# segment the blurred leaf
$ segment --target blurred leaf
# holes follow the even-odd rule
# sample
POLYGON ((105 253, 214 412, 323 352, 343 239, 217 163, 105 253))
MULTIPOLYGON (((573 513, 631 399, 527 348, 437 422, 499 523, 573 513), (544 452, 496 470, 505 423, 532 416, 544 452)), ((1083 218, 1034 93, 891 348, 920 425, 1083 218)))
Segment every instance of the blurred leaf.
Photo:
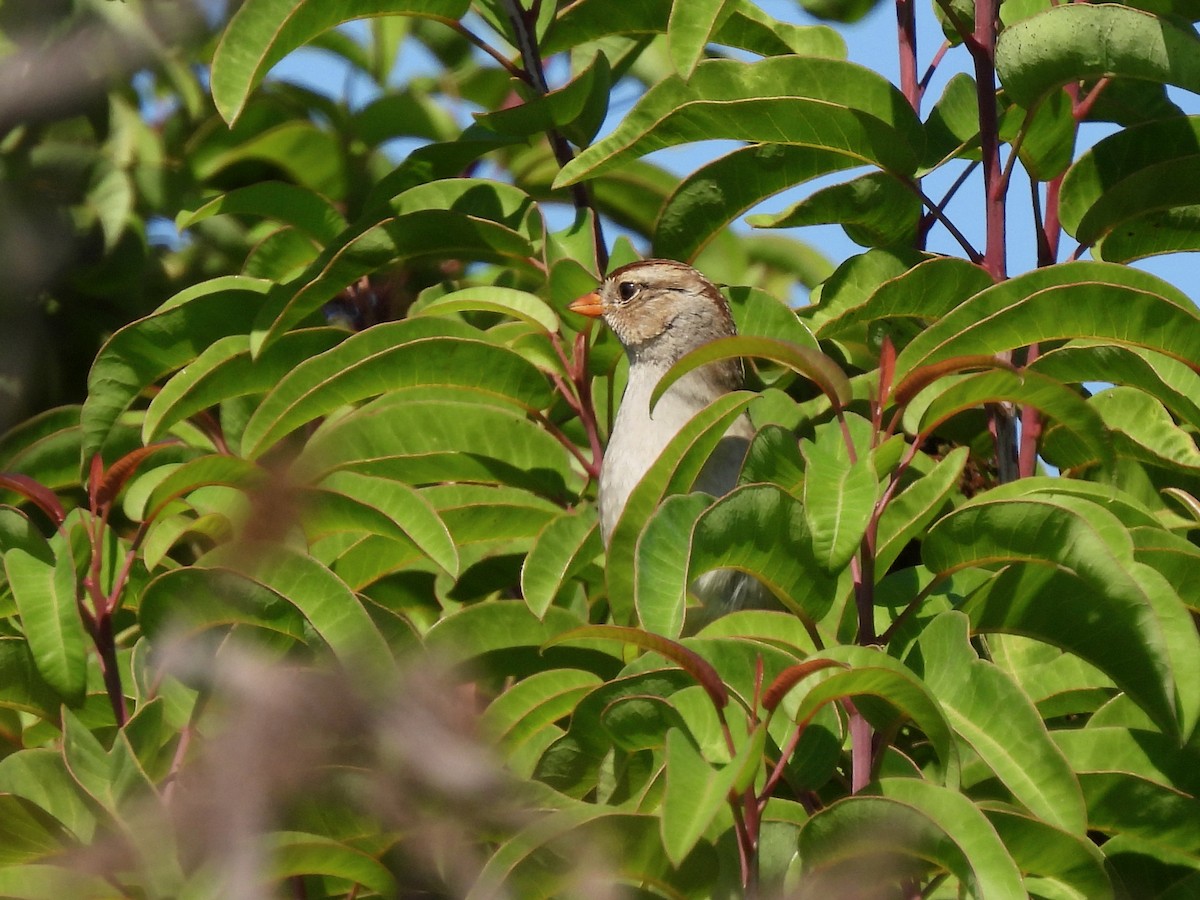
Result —
POLYGON ((0 547, 3 551, 3 567, 20 615, 21 628, 38 671, 47 684, 57 692, 68 705, 77 706, 82 702, 86 684, 86 657, 85 634, 76 599, 76 578, 70 543, 59 532, 48 542, 24 516, 11 509, 0 508, 0 547))
POLYGON ((181 231, 213 215, 234 214, 268 218, 295 227, 321 245, 333 241, 347 225, 343 216, 324 198, 310 190, 284 182, 261 182, 224 194, 207 202, 194 211, 182 213, 176 218, 176 225, 181 231))
POLYGON ((281 880, 296 876, 318 874, 344 879, 354 885, 360 885, 383 896, 394 896, 397 889, 396 878, 382 863, 354 847, 318 835, 293 832, 273 832, 268 843, 273 877, 281 880))

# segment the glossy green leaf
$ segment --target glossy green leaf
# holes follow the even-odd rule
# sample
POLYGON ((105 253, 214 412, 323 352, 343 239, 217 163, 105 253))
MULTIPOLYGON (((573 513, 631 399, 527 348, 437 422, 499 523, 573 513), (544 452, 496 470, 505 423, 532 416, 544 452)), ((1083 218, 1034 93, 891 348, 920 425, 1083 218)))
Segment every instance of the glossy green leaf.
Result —
POLYGON ((1118 446, 1121 452, 1160 465, 1170 465, 1200 473, 1200 453, 1193 434, 1179 427, 1165 408, 1158 400, 1133 387, 1118 386, 1102 391, 1091 398, 1090 403, 1098 412, 1107 426, 1119 439, 1118 446))
POLYGON ((3 552, 3 567, 20 616, 20 627, 27 641, 35 664, 45 683, 54 689, 68 705, 77 706, 82 702, 86 683, 86 638, 76 600, 76 572, 70 543, 59 533, 47 542, 24 516, 12 509, 0 508, 0 548, 3 552))
POLYGON ((594 673, 570 669, 556 669, 536 673, 512 685, 488 705, 481 718, 482 725, 504 751, 512 752, 529 740, 540 730, 569 715, 583 696, 602 683, 594 673))
POLYGON ((840 367, 831 358, 810 347, 797 345, 771 338, 747 336, 719 338, 687 353, 671 367, 656 385, 650 399, 652 409, 669 387, 689 372, 703 365, 716 361, 750 356, 779 363, 803 375, 815 383, 830 400, 840 408, 850 401, 851 391, 849 381, 840 367))
POLYGON ((760 759, 766 732, 760 725, 740 750, 735 759, 717 771, 709 765, 686 736, 677 729, 672 729, 666 736, 666 786, 661 815, 661 835, 668 857, 677 865, 682 864, 739 786, 744 789, 747 773, 752 777, 762 763, 760 759))
POLYGON ((218 109, 227 122, 233 123, 242 112, 249 94, 272 66, 286 55, 328 29, 352 19, 376 15, 400 14, 458 19, 467 9, 467 0, 371 0, 367 3, 331 2, 308 0, 251 0, 240 7, 223 34, 213 59, 212 92, 218 109))
POLYGON ((681 181, 664 203, 655 223, 652 245, 655 255, 676 259, 691 260, 732 220, 761 201, 781 191, 823 175, 855 166, 856 161, 836 151, 810 146, 772 143, 760 143, 739 149, 699 168, 681 181))
POLYGON ((1088 246, 1116 229, 1128 232, 1127 222, 1153 212, 1200 202, 1200 197, 1194 196, 1192 180, 1184 175, 1195 167, 1200 149, 1200 117, 1177 117, 1125 129, 1099 142, 1082 155, 1063 179, 1060 207, 1064 229, 1088 246))
POLYGON ((962 885, 974 885, 976 875, 970 859, 951 834, 927 814, 908 803, 888 798, 860 795, 839 800, 813 815, 801 828, 799 840, 799 874, 801 889, 798 896, 809 900, 842 895, 846 890, 882 892, 907 879, 923 879, 939 871, 953 874, 962 885))
POLYGON ((23 798, 43 810, 69 830, 76 839, 83 843, 91 842, 97 827, 97 815, 82 796, 67 770, 61 753, 47 748, 32 748, 18 751, 0 760, 0 794, 10 794, 23 798))
POLYGON ((428 632, 425 643, 428 651, 444 665, 479 664, 492 660, 502 665, 506 656, 511 663, 517 663, 515 650, 522 650, 540 671, 568 658, 577 664, 570 667, 590 670, 609 677, 619 668, 621 646, 613 642, 590 639, 572 640, 573 648, 543 648, 548 642, 565 633, 576 630, 585 623, 565 609, 550 607, 541 619, 534 615, 524 603, 509 601, 492 601, 467 606, 441 619, 428 632))
POLYGON ((1110 4, 1092 6, 1071 4, 1054 8, 1021 21, 1004 30, 996 45, 996 70, 1007 93, 1025 108, 1032 108, 1045 93, 1069 81, 1080 81, 1115 76, 1171 84, 1193 91, 1200 90, 1200 43, 1193 32, 1169 21, 1129 7, 1110 4))
POLYGON ((440 315, 465 311, 482 311, 499 313, 528 323, 550 333, 558 332, 559 320, 555 311, 543 300, 533 294, 499 286, 470 287, 452 292, 420 308, 419 315, 440 315))
POLYGON ((1193 425, 1200 426, 1200 375, 1184 362, 1144 348, 1116 346, 1106 342, 1075 340, 1043 354, 1030 365, 1030 369, 1068 383, 1107 382, 1131 386, 1156 398, 1178 416, 1193 425))
POLYGON ((40 675, 27 641, 22 637, 0 637, 0 707, 30 712, 42 718, 56 720, 61 702, 60 696, 40 675))
POLYGON ((898 381, 915 369, 956 357, 1001 353, 1036 342, 1085 337, 1156 350, 1186 362, 1200 358, 1200 319, 1190 298, 1155 277, 1121 266, 1102 263, 1075 262, 1036 270, 978 293, 914 338, 897 357, 896 376, 898 381))
POLYGON ((1113 888, 1105 868, 1105 860, 1101 852, 1088 837, 1070 834, 1033 817, 1002 809, 988 808, 983 810, 1023 874, 1027 891, 1038 896, 1067 898, 1073 900, 1110 900, 1114 896, 1113 888))
POLYGON ((1019 801, 1038 818, 1079 836, 1086 831, 1086 815, 1082 794, 1071 767, 1052 740, 1036 709, 1020 687, 995 665, 976 656, 969 643, 967 617, 957 611, 940 614, 922 630, 919 642, 925 667, 924 681, 940 702, 952 726, 1019 801))
POLYGON ((240 458, 221 454, 214 454, 195 459, 177 467, 155 471, 165 471, 165 476, 153 483, 153 487, 142 503, 137 504, 130 512, 141 517, 143 521, 154 518, 171 501, 200 487, 211 485, 229 485, 245 490, 256 488, 267 481, 267 473, 253 463, 240 458))
POLYGON ((701 63, 687 82, 674 75, 649 90, 613 133, 586 150, 564 168, 555 182, 560 186, 593 177, 632 158, 666 147, 698 140, 724 138, 767 143, 796 144, 838 151, 849 158, 904 175, 914 172, 924 144, 919 125, 908 104, 897 101, 896 89, 868 70, 836 60, 813 57, 777 57, 750 64, 720 59, 701 63))
POLYGON ((598 526, 594 516, 585 512, 574 511, 554 519, 543 528, 526 558, 521 571, 521 589, 526 602, 536 615, 543 615, 564 585, 580 567, 594 559, 602 550, 598 526))
POLYGON ((830 424, 818 429, 815 440, 801 442, 801 450, 806 461, 803 495, 805 519, 810 529, 813 551, 818 563, 826 572, 835 573, 845 567, 858 550, 873 514, 879 491, 878 480, 869 456, 863 455, 853 460, 841 429, 830 424))

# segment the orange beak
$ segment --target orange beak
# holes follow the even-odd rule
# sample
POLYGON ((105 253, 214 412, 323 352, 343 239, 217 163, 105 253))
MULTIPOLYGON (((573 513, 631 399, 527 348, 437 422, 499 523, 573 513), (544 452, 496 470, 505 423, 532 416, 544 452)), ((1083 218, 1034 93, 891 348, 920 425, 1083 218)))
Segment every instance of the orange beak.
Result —
POLYGON ((597 292, 591 292, 580 297, 573 301, 568 305, 568 309, 576 313, 592 318, 597 318, 602 316, 604 311, 602 301, 597 292))

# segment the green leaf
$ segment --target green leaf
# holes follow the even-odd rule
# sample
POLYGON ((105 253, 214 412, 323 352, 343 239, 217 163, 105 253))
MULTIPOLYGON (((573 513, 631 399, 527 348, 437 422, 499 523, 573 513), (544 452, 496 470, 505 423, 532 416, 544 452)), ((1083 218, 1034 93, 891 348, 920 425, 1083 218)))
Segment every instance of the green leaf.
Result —
POLYGON ((564 514, 552 520, 542 529, 522 566, 521 575, 521 590, 526 602, 536 615, 544 615, 564 585, 579 568, 593 560, 602 550, 596 516, 583 510, 564 514))
POLYGON ((557 636, 579 629, 585 622, 565 609, 550 607, 542 617, 536 617, 524 603, 508 601, 490 601, 470 605, 440 619, 427 633, 425 643, 427 650, 444 665, 491 663, 501 667, 529 665, 535 672, 560 667, 580 668, 611 678, 620 666, 620 647, 609 640, 572 639, 572 648, 543 647, 557 636))
POLYGON ((232 124, 242 112, 249 94, 273 65, 289 53, 334 26, 353 19, 379 15, 398 14, 438 17, 447 20, 457 20, 467 11, 468 0, 356 0, 352 3, 321 0, 248 0, 238 10, 227 27, 214 55, 212 69, 212 93, 218 109, 225 120, 232 124))
POLYGON ((1105 858, 1089 837, 1069 834, 1038 819, 1007 810, 988 808, 985 813, 1024 876, 1026 890, 1035 896, 1069 898, 1073 900, 1112 900, 1113 888, 1105 869, 1105 858))
POLYGON ((928 473, 902 491, 889 503, 880 517, 877 533, 876 568, 878 573, 886 573, 910 541, 919 537, 929 524, 951 500, 958 488, 961 476, 969 456, 969 448, 959 447, 950 452, 928 473))
POLYGON ((532 268, 533 240, 541 237, 541 219, 531 198, 516 187, 499 182, 473 178, 451 178, 411 186, 385 201, 386 206, 364 216, 364 221, 338 243, 331 244, 296 280, 273 294, 258 311, 251 341, 256 352, 307 318, 349 284, 385 266, 405 260, 426 258, 489 261, 515 267, 532 268))
POLYGON ((1200 357, 1200 319, 1191 300, 1163 281, 1128 267, 1104 263, 1075 262, 1039 269, 977 293, 914 338, 896 359, 896 377, 898 381, 915 369, 952 358, 1000 353, 1037 342, 1076 338, 1104 339, 1124 345, 1148 347, 1188 363, 1200 357), (1120 317, 1112 316, 1113 309, 1121 309, 1120 317))
POLYGON ((942 575, 967 567, 1009 565, 964 603, 975 630, 996 630, 1033 636, 1070 651, 1103 670, 1168 733, 1189 732, 1196 712, 1189 707, 1193 699, 1176 695, 1186 670, 1178 668, 1171 642, 1188 636, 1175 624, 1188 618, 1180 601, 1162 596, 1162 587, 1149 580, 1132 559, 1132 545, 1123 524, 1097 504, 1057 496, 994 501, 985 493, 937 522, 923 543, 922 553, 926 566, 942 575))
POLYGON ((213 215, 230 214, 246 215, 270 219, 291 226, 313 240, 318 246, 334 241, 347 226, 346 220, 327 199, 305 188, 284 182, 262 182, 231 191, 208 201, 194 211, 180 213, 176 219, 176 227, 182 231, 213 215))
POLYGON ((869 456, 863 455, 853 462, 842 431, 831 424, 817 430, 815 441, 801 442, 801 451, 806 461, 803 493, 805 518, 811 532, 813 552, 819 564, 826 572, 837 573, 846 566, 858 550, 872 516, 879 491, 879 483, 869 456))
POLYGON ((742 357, 753 357, 770 360, 784 365, 815 383, 837 408, 843 407, 851 398, 850 382, 838 364, 819 350, 774 339, 744 335, 715 339, 689 352, 679 359, 657 383, 650 397, 651 410, 669 387, 689 372, 711 362, 742 357))
POLYGON ((554 309, 542 299, 530 293, 510 288, 489 285, 469 288, 449 293, 421 307, 415 315, 440 315, 465 311, 482 311, 499 313, 530 324, 548 333, 556 333, 559 329, 559 319, 554 309))
POLYGON ((0 794, 10 794, 23 798, 43 810, 64 826, 82 844, 90 844, 97 827, 97 816, 81 796, 74 781, 67 770, 61 753, 47 748, 32 748, 18 751, 0 760, 0 794))
MULTIPOLYGON (((1145 224, 1151 214, 1200 203, 1200 197, 1189 174, 1197 164, 1200 117, 1176 117, 1124 129, 1099 142, 1082 155, 1063 179, 1060 204, 1063 227, 1084 245, 1091 245, 1119 229, 1123 241, 1131 240, 1131 224, 1145 224)), ((1139 235, 1147 247, 1155 247, 1155 235, 1139 235)), ((1174 244, 1162 243, 1163 253, 1174 249, 1174 244)))
POLYGON ((924 143, 918 120, 893 86, 871 71, 843 61, 813 57, 778 57, 751 63, 717 59, 700 63, 687 83, 674 75, 649 90, 612 134, 591 146, 565 167, 554 183, 560 187, 595 176, 634 157, 686 142, 723 138, 769 143, 794 144, 828 149, 901 175, 914 172, 924 143))
POLYGON ((668 857, 677 865, 681 865, 740 785, 744 790, 747 772, 751 776, 762 766, 761 755, 767 731, 760 725, 740 749, 735 759, 717 771, 713 770, 696 749, 690 739, 678 729, 669 730, 666 739, 666 786, 661 813, 661 835, 668 857))
POLYGON ((608 109, 612 75, 606 56, 601 52, 565 86, 517 105, 486 114, 476 116, 478 123, 498 133, 518 136, 522 138, 557 130, 578 146, 586 146, 592 139, 603 122, 608 109))
POLYGON ((949 786, 956 787, 959 783, 961 764, 950 724, 939 702, 929 689, 911 670, 892 658, 861 647, 845 645, 826 650, 811 659, 828 659, 851 667, 815 670, 796 685, 783 700, 780 708, 792 721, 803 722, 827 704, 842 698, 856 698, 856 706, 876 727, 885 729, 897 727, 910 718, 927 736, 941 765, 940 779, 949 786))
POLYGON ((26 518, 14 510, 0 507, 0 547, 3 551, 3 567, 20 616, 20 624, 38 671, 47 684, 57 692, 68 705, 77 706, 83 702, 87 673, 86 638, 76 601, 76 571, 70 544, 59 532, 48 542, 26 518))
MULTIPOLYGON (((799 876, 804 887, 804 897, 833 897, 842 895, 849 885, 856 892, 870 891, 874 894, 889 890, 904 879, 922 879, 939 871, 951 873, 964 887, 975 884, 976 875, 971 860, 957 842, 958 834, 952 835, 927 814, 908 803, 888 798, 859 795, 840 800, 814 814, 801 828, 799 839, 799 876)), ((1019 883, 1016 895, 994 894, 998 896, 1025 896, 1019 883)), ((976 840, 992 843, 982 833, 976 840)))
POLYGON ((136 485, 140 492, 143 483, 153 486, 143 502, 138 504, 132 488, 126 506, 132 514, 144 521, 154 519, 169 502, 200 487, 211 485, 229 485, 244 490, 252 489, 264 484, 268 477, 267 472, 250 461, 222 454, 213 454, 195 459, 176 467, 162 466, 136 485), (160 472, 163 476, 156 481, 160 472))
POLYGON ((266 850, 269 854, 271 877, 281 881, 294 877, 319 874, 345 880, 356 886, 360 885, 384 897, 395 896, 397 891, 396 879, 384 865, 367 854, 347 844, 319 835, 294 832, 272 832, 266 842, 266 850))
POLYGON ((573 712, 581 698, 603 683, 594 673, 571 669, 555 669, 536 673, 512 685, 488 705, 481 718, 481 724, 485 732, 510 757, 533 739, 536 735, 573 712))
POLYGON ((330 349, 346 337, 344 330, 332 328, 313 328, 289 333, 255 358, 251 358, 250 337, 244 334, 232 335, 216 340, 183 369, 171 377, 151 401, 142 423, 143 442, 149 443, 159 438, 174 424, 231 398, 267 392, 300 362, 330 349))
POLYGON ((916 778, 889 778, 880 781, 878 787, 883 796, 912 806, 933 821, 953 843, 961 855, 961 863, 952 853, 943 856, 951 873, 976 896, 1017 897, 1026 894, 1020 873, 1009 852, 978 806, 963 794, 916 778), (970 868, 964 872, 962 862, 970 868))
POLYGON ((573 472, 565 449, 550 433, 510 406, 489 406, 487 394, 478 403, 472 391, 447 391, 416 397, 401 393, 387 395, 321 427, 307 443, 291 470, 298 480, 313 480, 335 469, 347 468, 367 474, 395 478, 416 485, 444 482, 475 482, 525 487, 552 498, 564 498, 570 485, 581 484, 581 478, 573 472))
MULTIPOLYGON (((363 508, 377 511, 445 571, 454 577, 459 571, 458 553, 446 525, 428 501, 416 491, 401 482, 345 471, 330 473, 319 485, 320 489, 347 498, 363 508)), ((362 521, 362 531, 381 533, 370 527, 370 522, 362 521)))
POLYGON ((311 557, 279 545, 261 543, 243 542, 217 548, 204 556, 198 565, 211 568, 230 568, 284 598, 300 611, 346 669, 362 675, 369 684, 381 684, 394 675, 395 665, 390 649, 356 595, 328 569, 311 557))
POLYGON ((1019 802, 1039 818, 1076 835, 1084 835, 1087 823, 1082 794, 1071 767, 1053 742, 1036 708, 1016 683, 994 664, 977 658, 970 645, 968 622, 964 614, 952 611, 941 614, 922 630, 919 643, 925 667, 925 682, 938 699, 955 731, 967 742, 1019 802))
POLYGON ((717 31, 714 42, 742 49, 763 56, 793 54, 805 56, 822 56, 844 60, 847 54, 845 41, 839 32, 826 26, 797 25, 777 19, 767 14, 751 0, 733 0, 731 13, 717 31))
POLYGON ((858 163, 842 153, 818 147, 777 143, 758 143, 734 151, 697 169, 677 185, 659 211, 652 240, 654 255, 690 261, 731 221, 766 198, 819 176, 853 167, 858 163))
POLYGON ((1195 92, 1200 90, 1200 43, 1193 31, 1147 13, 1120 5, 1068 5, 1056 7, 1018 22, 1002 32, 996 46, 996 70, 1007 93, 1025 108, 1032 108, 1043 95, 1066 82, 1112 77, 1138 79, 1170 84, 1195 92))
POLYGON ((121 328, 107 341, 94 362, 88 377, 88 393, 80 417, 83 430, 83 460, 88 461, 102 447, 120 416, 140 393, 157 379, 189 363, 209 346, 225 336, 249 331, 264 293, 271 287, 269 282, 237 276, 229 276, 211 280, 182 291, 149 316, 121 328))
POLYGON ((58 693, 41 677, 26 638, 2 636, 0 640, 0 707, 29 712, 49 721, 56 721, 61 701, 58 693))
POLYGON ((143 591, 139 613, 139 622, 145 634, 153 641, 163 638, 197 635, 212 629, 235 625, 280 634, 302 644, 307 638, 303 615, 299 609, 267 585, 227 568, 191 566, 172 570, 152 580, 143 591), (181 595, 189 598, 187 603, 178 602, 181 595))
POLYGON ((404 341, 409 322, 399 322, 375 327, 355 335, 323 354, 301 362, 276 385, 253 414, 243 433, 243 453, 251 458, 257 457, 295 429, 346 404, 402 388, 426 385, 453 385, 496 394, 532 411, 548 406, 552 396, 546 377, 528 361, 509 349, 479 340, 435 336, 404 341), (429 365, 434 358, 438 366, 429 365))
POLYGON ((1020 373, 1004 369, 995 369, 970 375, 942 378, 918 394, 905 409, 903 421, 906 430, 913 434, 927 436, 955 414, 987 403, 1010 401, 1033 406, 1063 429, 1061 439, 1055 444, 1050 459, 1063 469, 1087 468, 1098 464, 1104 473, 1112 473, 1115 456, 1112 439, 1101 417, 1089 403, 1059 381, 1027 371, 1020 373))
POLYGON ((231 132, 192 150, 191 165, 198 178, 218 180, 229 170, 250 163, 281 170, 302 186, 325 196, 340 197, 346 195, 348 174, 345 163, 345 153, 336 134, 311 121, 299 118, 275 124, 261 123, 258 127, 231 132))
POLYGON ((1098 412, 1107 426, 1119 438, 1118 447, 1123 454, 1156 464, 1188 469, 1200 474, 1200 451, 1192 434, 1179 427, 1159 400, 1133 387, 1112 387, 1093 396, 1089 402, 1098 412))
POLYGON ((698 63, 703 57, 705 48, 724 19, 731 13, 732 0, 694 0, 694 2, 672 4, 667 28, 668 50, 675 71, 685 80, 690 78, 698 63))
POLYGON ((1107 382, 1131 386, 1156 398, 1183 420, 1200 428, 1200 375, 1183 362, 1145 348, 1116 346, 1106 342, 1075 340, 1044 353, 1028 367, 1032 370, 1067 383, 1107 382))
POLYGON ((845 183, 820 189, 782 213, 754 215, 748 218, 749 225, 760 228, 784 228, 835 223, 841 225, 850 239, 865 247, 908 246, 915 241, 922 208, 920 199, 908 186, 889 174, 876 172, 861 176, 845 183))

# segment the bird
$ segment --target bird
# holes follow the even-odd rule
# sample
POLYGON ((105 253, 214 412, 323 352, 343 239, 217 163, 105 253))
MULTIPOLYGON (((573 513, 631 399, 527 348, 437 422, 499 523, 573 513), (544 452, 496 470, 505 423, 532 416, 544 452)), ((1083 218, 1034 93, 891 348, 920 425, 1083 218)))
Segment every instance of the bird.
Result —
MULTIPOLYGON (((662 376, 687 353, 714 340, 738 333, 728 304, 716 286, 692 266, 670 259, 646 259, 622 266, 608 275, 596 290, 573 301, 568 308, 587 317, 602 318, 620 342, 630 362, 628 379, 603 458, 598 485, 598 506, 601 536, 606 547, 634 488, 668 444, 689 420, 720 396, 743 388, 744 372, 741 359, 720 360, 692 370, 669 387, 651 411, 649 398, 662 376)), ((716 496, 727 494, 735 485, 755 430, 748 416, 743 413, 733 422, 698 476, 694 489, 716 496)), ((696 579, 691 588, 707 610, 704 619, 741 607, 763 605, 767 592, 753 577, 733 570, 714 570, 696 579)))

